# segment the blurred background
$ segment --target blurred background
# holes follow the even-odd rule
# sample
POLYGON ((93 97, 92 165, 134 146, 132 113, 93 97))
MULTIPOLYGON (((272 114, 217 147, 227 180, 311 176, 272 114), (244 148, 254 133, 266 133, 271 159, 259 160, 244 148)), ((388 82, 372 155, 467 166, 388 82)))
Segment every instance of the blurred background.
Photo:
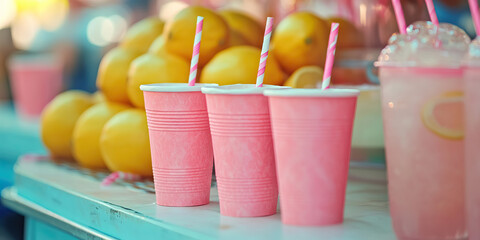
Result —
MULTIPOLYGON (((322 17, 339 16, 353 23, 361 32, 361 36, 352 36, 358 41, 364 42, 363 48, 376 49, 381 48, 396 29, 396 24, 390 0, 200 0, 182 1, 160 0, 0 0, 0 99, 5 100, 11 98, 9 83, 8 60, 13 54, 26 53, 47 53, 53 55, 56 60, 61 63, 63 72, 63 89, 79 89, 94 92, 96 76, 101 57, 121 39, 130 25, 148 16, 157 16, 165 20, 173 17, 179 11, 189 5, 201 5, 216 9, 230 8, 244 10, 262 22, 267 15, 275 17, 277 23, 290 13, 303 10, 312 11, 322 17)), ((435 4, 440 21, 453 23, 461 27, 473 36, 474 30, 466 0, 436 0, 435 4)), ((403 0, 407 24, 415 20, 428 19, 423 0, 403 0)), ((354 54, 351 58, 360 58, 354 54)))

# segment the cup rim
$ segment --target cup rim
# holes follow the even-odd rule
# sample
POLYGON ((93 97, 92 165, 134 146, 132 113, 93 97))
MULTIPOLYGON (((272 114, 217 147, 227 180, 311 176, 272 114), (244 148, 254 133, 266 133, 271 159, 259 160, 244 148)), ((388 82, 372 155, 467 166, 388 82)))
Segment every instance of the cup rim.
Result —
POLYGON ((15 53, 7 59, 7 67, 12 70, 17 69, 29 68, 30 69, 62 69, 63 65, 58 57, 53 54, 49 53, 15 53))
POLYGON ((434 66, 426 65, 420 65, 414 61, 393 62, 389 62, 375 61, 373 66, 380 68, 404 68, 425 69, 449 69, 456 70, 461 68, 463 64, 453 65, 432 65, 434 66))
POLYGON ((188 83, 155 83, 151 84, 144 84, 140 86, 140 90, 148 92, 200 92, 202 88, 207 88, 214 87, 218 86, 218 84, 210 83, 197 83, 193 86, 189 86, 188 83))
POLYGON ((265 96, 284 97, 356 97, 359 95, 360 91, 356 89, 340 89, 330 88, 325 90, 317 89, 301 89, 297 88, 295 89, 286 89, 282 91, 270 90, 266 90, 264 93, 265 96))
POLYGON ((254 94, 263 95, 264 91, 269 90, 275 89, 277 90, 284 89, 288 89, 291 87, 286 86, 270 85, 264 84, 263 87, 258 87, 257 88, 255 84, 234 84, 230 85, 226 85, 214 87, 208 87, 202 88, 202 92, 206 94, 212 94, 235 95, 252 95, 254 94))

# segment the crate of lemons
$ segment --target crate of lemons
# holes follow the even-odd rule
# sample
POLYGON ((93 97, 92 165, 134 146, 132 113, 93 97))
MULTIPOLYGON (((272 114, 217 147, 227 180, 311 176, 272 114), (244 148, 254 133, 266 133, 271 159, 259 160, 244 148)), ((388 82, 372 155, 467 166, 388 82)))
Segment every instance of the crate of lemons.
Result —
MULTIPOLYGON (((200 55, 199 81, 203 83, 216 83, 223 85, 242 83, 255 83, 256 76, 263 37, 264 25, 248 15, 239 11, 225 10, 216 12, 203 7, 193 6, 180 11, 173 19, 166 23, 156 18, 147 18, 132 26, 117 47, 109 51, 103 58, 100 64, 97 79, 98 92, 94 94, 73 90, 62 93, 49 103, 42 114, 41 127, 42 140, 54 159, 74 159, 83 167, 94 169, 103 169, 107 168, 111 171, 119 171, 148 176, 152 175, 147 123, 144 107, 143 95, 138 86, 144 84, 169 82, 184 83, 188 80, 189 66, 195 30, 196 17, 201 15, 205 18, 200 55)), ((274 32, 264 82, 268 84, 296 87, 315 87, 322 77, 329 30, 329 20, 324 20, 310 13, 298 12, 287 17, 278 24, 274 32)), ((358 43, 358 33, 352 28, 339 33, 339 48, 355 47, 358 43), (346 36, 342 38, 343 34, 355 35, 355 38, 346 36)), ((350 23, 343 21, 344 25, 350 23)))

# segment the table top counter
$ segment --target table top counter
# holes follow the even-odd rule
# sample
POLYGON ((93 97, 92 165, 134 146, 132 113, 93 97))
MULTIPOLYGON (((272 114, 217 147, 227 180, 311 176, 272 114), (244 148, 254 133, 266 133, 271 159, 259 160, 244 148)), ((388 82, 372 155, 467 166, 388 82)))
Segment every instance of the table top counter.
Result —
POLYGON ((385 170, 360 167, 350 167, 347 190, 344 223, 325 227, 298 227, 281 224, 280 212, 272 216, 253 218, 237 218, 221 216, 219 210, 218 194, 214 182, 211 191, 210 204, 196 207, 164 207, 155 205, 155 196, 151 180, 139 182, 119 182, 107 187, 101 185, 101 179, 108 174, 82 169, 71 163, 54 163, 47 160, 35 161, 22 157, 15 166, 15 185, 2 191, 2 200, 5 205, 25 215, 39 219, 82 239, 108 238, 115 239, 292 239, 298 240, 302 239, 371 240, 379 239, 384 240, 395 239, 389 214, 385 170))

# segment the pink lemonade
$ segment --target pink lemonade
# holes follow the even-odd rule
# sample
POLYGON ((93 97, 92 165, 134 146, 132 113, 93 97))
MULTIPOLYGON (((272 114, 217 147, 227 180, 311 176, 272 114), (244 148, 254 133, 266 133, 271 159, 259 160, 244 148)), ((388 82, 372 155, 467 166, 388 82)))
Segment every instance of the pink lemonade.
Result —
POLYGON ((213 152, 205 96, 201 91, 201 86, 216 86, 216 84, 198 84, 189 87, 187 83, 142 84, 140 88, 144 91, 145 106, 151 150, 153 175, 154 179, 156 199, 157 204, 163 206, 197 206, 209 203, 213 161, 213 152))
POLYGON ((480 101, 480 95, 478 91, 480 88, 480 67, 466 67, 464 71, 465 91, 466 137, 465 135, 466 153, 466 168, 467 180, 466 184, 467 198, 467 218, 469 235, 470 239, 480 239, 480 167, 480 133, 479 129, 480 125, 480 109, 479 105, 480 101))
POLYGON ((256 87, 252 84, 236 84, 211 88, 201 89, 206 95, 215 161, 215 167, 219 198, 220 212, 223 216, 244 217, 251 217, 272 215, 276 213, 278 194, 277 180, 268 102, 268 98, 263 95, 263 91, 267 89, 281 89, 286 87, 265 85, 261 87, 256 87))
POLYGON ((468 235, 466 230, 465 215, 464 144, 462 71, 456 68, 380 67, 380 78, 382 90, 382 106, 384 123, 390 206, 394 230, 400 239, 467 239, 468 235))
POLYGON ((28 118, 37 118, 41 113, 43 109, 62 89, 62 66, 58 61, 54 60, 52 56, 39 54, 37 55, 15 55, 9 62, 9 68, 11 81, 11 85, 16 111, 22 116, 28 118))
POLYGON ((282 219, 283 223, 291 225, 314 226, 332 225, 342 223, 350 153, 353 122, 355 113, 358 90, 342 89, 291 89, 289 90, 268 90, 264 93, 269 97, 270 112, 274 142, 282 219))

